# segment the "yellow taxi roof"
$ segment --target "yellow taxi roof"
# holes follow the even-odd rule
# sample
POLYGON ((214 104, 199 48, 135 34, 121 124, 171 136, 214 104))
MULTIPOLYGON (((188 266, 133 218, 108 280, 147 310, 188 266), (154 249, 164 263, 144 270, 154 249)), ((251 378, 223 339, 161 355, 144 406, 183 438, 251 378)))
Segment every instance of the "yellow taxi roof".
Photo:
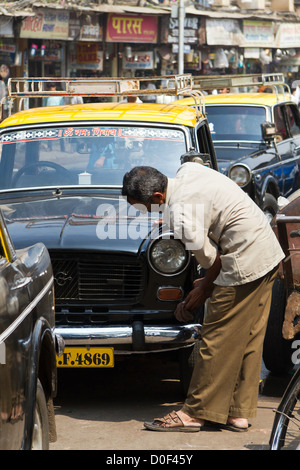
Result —
POLYGON ((0 124, 0 127, 4 127, 28 124, 36 124, 52 122, 91 121, 98 120, 102 121, 129 121, 153 123, 167 123, 176 124, 194 127, 198 121, 195 110, 190 107, 181 105, 176 101, 169 104, 160 104, 144 103, 140 104, 132 103, 90 103, 74 105, 67 105, 33 108, 18 112, 7 118, 0 124))
MULTIPOLYGON (((284 95, 278 95, 278 96, 274 93, 261 93, 256 92, 252 93, 231 93, 212 95, 205 95, 204 99, 206 104, 247 104, 265 106, 274 106, 277 102, 286 101, 291 101, 288 94, 284 95)), ((176 101, 175 103, 190 106, 195 105, 195 101, 191 97, 182 99, 176 101)))

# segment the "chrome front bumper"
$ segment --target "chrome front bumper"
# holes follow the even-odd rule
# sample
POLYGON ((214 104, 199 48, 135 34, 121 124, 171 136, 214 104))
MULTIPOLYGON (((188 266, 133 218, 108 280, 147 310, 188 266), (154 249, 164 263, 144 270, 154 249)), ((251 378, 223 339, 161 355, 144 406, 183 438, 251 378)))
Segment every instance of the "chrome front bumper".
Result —
POLYGON ((142 352, 145 346, 145 351, 161 347, 165 348, 166 346, 170 349, 185 346, 196 341, 200 337, 201 325, 197 324, 178 325, 174 326, 167 325, 163 326, 151 326, 143 325, 141 321, 137 321, 128 326, 91 327, 89 326, 76 327, 64 326, 59 326, 55 329, 56 333, 62 336, 65 342, 66 346, 77 346, 81 345, 92 346, 111 346, 115 348, 117 353, 118 345, 124 351, 138 351, 142 352))

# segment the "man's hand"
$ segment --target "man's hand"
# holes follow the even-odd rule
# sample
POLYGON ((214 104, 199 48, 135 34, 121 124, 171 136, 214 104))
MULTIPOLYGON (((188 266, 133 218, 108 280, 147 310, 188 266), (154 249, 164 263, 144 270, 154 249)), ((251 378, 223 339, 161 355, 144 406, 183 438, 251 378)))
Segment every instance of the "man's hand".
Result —
POLYGON ((204 304, 207 299, 211 296, 214 286, 214 281, 218 275, 221 269, 221 262, 219 252, 213 265, 208 269, 204 278, 196 279, 194 282, 194 286, 185 299, 185 300, 178 305, 174 314, 177 320, 181 322, 193 321, 193 313, 195 309, 199 306, 204 304))
POLYGON ((180 303, 179 303, 174 313, 175 318, 180 322, 184 323, 188 322, 192 322, 194 319, 194 315, 189 311, 186 308, 185 302, 184 301, 180 303))
POLYGON ((209 286, 208 287, 207 282, 205 278, 201 278, 194 281, 194 287, 189 293, 185 299, 185 308, 189 311, 193 311, 199 306, 204 304, 207 299, 208 298, 209 298, 213 289, 213 284, 209 286))
POLYGON ((192 312, 200 305, 204 304, 206 300, 211 294, 212 289, 208 291, 205 286, 205 281, 203 277, 202 279, 198 279, 194 281, 194 287, 192 291, 188 294, 185 300, 178 305, 174 313, 177 320, 181 322, 189 322, 194 320, 194 316, 192 312))
POLYGON ((194 287, 192 291, 188 294, 185 300, 185 305, 187 310, 192 311, 197 307, 204 304, 207 299, 211 296, 214 286, 214 282, 220 272, 221 268, 221 263, 220 254, 218 253, 214 262, 212 266, 207 270, 204 278, 201 278, 194 281, 194 287))

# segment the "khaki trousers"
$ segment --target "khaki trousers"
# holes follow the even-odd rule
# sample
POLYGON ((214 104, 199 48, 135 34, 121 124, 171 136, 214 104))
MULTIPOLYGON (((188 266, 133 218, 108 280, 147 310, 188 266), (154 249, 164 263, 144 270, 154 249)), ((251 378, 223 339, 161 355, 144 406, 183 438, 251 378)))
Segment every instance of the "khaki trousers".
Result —
POLYGON ((256 416, 263 344, 271 302, 272 287, 276 274, 277 268, 265 276, 255 281, 243 285, 232 287, 215 286, 209 302, 202 329, 199 356, 196 361, 187 397, 182 410, 191 417, 204 419, 224 424, 227 422, 228 416, 247 418, 256 416))

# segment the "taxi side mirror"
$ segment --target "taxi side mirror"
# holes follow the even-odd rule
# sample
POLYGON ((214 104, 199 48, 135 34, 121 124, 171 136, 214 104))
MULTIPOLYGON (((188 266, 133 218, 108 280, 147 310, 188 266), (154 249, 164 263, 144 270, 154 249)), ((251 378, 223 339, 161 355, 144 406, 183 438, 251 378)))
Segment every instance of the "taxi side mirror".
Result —
POLYGON ((277 134, 275 124, 270 122, 265 122, 261 124, 262 133, 262 137, 265 142, 269 143, 273 141, 274 141, 275 138, 277 134))
POLYGON ((206 166, 211 166, 210 164, 210 160, 211 158, 209 154, 196 152, 196 151, 192 149, 180 157, 181 164, 188 162, 192 162, 199 163, 206 166))

